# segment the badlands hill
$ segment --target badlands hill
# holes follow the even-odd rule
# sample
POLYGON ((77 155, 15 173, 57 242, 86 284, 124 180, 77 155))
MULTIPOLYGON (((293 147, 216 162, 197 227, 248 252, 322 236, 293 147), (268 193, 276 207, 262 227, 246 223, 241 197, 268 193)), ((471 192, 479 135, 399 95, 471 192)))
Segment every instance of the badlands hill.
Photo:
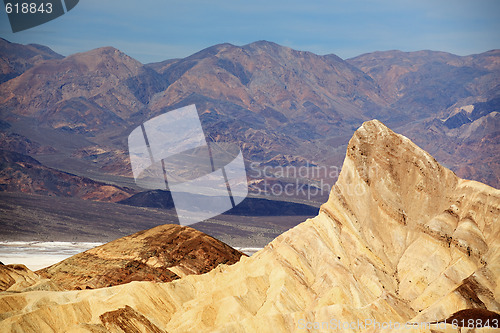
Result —
MULTIPOLYGON (((362 325, 340 331, 380 332, 374 323, 410 323, 432 322, 450 318, 478 319, 488 317, 497 318, 500 308, 500 191, 478 182, 461 179, 405 137, 394 133, 380 122, 375 120, 364 123, 350 140, 341 174, 329 197, 317 217, 310 219, 279 236, 261 251, 230 266, 222 265, 204 275, 191 275, 169 283, 135 282, 102 289, 74 291, 35 291, 0 294, 1 330, 32 332, 283 332, 303 331, 317 322, 326 331, 334 325, 360 321, 362 325)), ((445 332, 435 323, 431 328, 415 328, 412 332, 445 332)), ((448 324, 446 332, 457 332, 448 324)))
POLYGON ((208 272, 220 264, 232 264, 238 261, 243 254, 220 241, 192 228, 170 224, 157 227, 118 239, 98 247, 83 252, 37 272, 41 276, 49 279, 63 289, 90 289, 106 287, 136 281, 168 282, 190 274, 200 274, 208 272))

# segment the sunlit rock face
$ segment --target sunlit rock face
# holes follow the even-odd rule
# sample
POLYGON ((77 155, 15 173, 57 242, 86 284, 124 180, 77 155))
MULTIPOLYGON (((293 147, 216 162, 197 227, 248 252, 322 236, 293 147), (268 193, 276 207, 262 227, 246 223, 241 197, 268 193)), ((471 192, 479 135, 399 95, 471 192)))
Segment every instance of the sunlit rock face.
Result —
MULTIPOLYGON (((104 289, 61 292, 27 292, 15 294, 3 293, 0 297, 3 330, 92 332, 109 330, 120 332, 135 327, 140 332, 279 332, 332 331, 335 327, 343 332, 363 332, 395 331, 396 324, 434 322, 463 315, 466 320, 498 316, 500 295, 500 191, 481 183, 459 179, 454 173, 438 164, 435 159, 406 138, 393 132, 377 120, 362 124, 350 140, 343 168, 338 181, 317 217, 308 220, 278 237, 258 253, 231 266, 221 265, 204 275, 191 275, 169 283, 135 282, 104 289)), ((434 324, 426 327, 402 328, 401 332, 457 332, 457 328, 434 324)), ((495 331, 486 327, 475 331, 495 331)))
POLYGON ((20 264, 2 265, 0 267, 0 291, 17 292, 39 290, 60 290, 60 288, 51 281, 40 276, 28 269, 25 265, 20 264))

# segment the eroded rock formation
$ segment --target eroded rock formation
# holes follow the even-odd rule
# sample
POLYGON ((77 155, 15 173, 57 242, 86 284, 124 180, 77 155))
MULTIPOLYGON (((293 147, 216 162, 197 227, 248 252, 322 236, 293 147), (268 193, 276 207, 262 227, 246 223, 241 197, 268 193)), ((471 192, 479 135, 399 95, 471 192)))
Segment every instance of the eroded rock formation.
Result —
MULTIPOLYGON (((403 136, 396 134, 376 120, 363 124, 350 141, 340 178, 317 217, 308 220, 278 237, 261 251, 230 266, 222 265, 204 275, 191 275, 169 283, 135 282, 104 289, 61 292, 32 292, 0 295, 0 307, 3 319, 0 323, 1 330, 93 332, 111 327, 118 332, 134 326, 144 331, 181 332, 287 332, 313 330, 317 322, 326 332, 333 324, 358 323, 340 331, 390 332, 394 326, 382 329, 384 323, 417 323, 438 321, 458 314, 484 313, 473 309, 482 309, 496 313, 500 312, 500 191, 478 182, 459 179, 455 174, 437 163, 435 159, 403 136)), ((435 324, 431 327, 415 327, 404 332, 457 332, 449 325, 444 330, 435 324)))
POLYGON ((48 278, 63 289, 92 289, 106 287, 137 281, 168 282, 190 274, 203 274, 222 264, 233 264, 238 261, 243 254, 227 245, 193 228, 176 225, 163 225, 128 236, 116 240, 73 256, 56 264, 35 272, 43 277, 48 278))

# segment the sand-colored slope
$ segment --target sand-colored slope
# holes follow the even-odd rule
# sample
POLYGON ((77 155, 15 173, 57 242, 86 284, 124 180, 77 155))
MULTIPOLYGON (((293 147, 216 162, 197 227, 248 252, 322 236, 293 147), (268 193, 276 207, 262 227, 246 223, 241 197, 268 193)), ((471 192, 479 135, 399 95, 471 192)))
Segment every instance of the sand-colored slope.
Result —
POLYGON ((4 265, 0 263, 0 291, 18 292, 22 291, 41 290, 61 290, 52 280, 41 277, 27 268, 25 265, 19 264, 4 265))
MULTIPOLYGON (((369 121, 357 130, 350 142, 341 175, 328 200, 322 207, 318 216, 303 223, 283 234, 258 253, 231 266, 222 265, 207 274, 197 276, 193 275, 168 283, 135 282, 105 289, 61 292, 32 292, 0 295, 0 310, 4 319, 0 324, 3 330, 74 332, 118 331, 135 332, 302 332, 314 322, 323 327, 322 331, 335 330, 334 325, 343 325, 342 332, 357 331, 380 331, 373 324, 436 321, 448 318, 459 310, 477 308, 500 312, 500 220, 500 191, 480 183, 460 179, 407 139, 393 132, 377 121, 369 121)), ((432 332, 429 328, 415 329, 403 332, 432 332)), ((448 324, 447 332, 457 332, 448 324)), ((444 331, 433 325, 433 332, 444 331)))

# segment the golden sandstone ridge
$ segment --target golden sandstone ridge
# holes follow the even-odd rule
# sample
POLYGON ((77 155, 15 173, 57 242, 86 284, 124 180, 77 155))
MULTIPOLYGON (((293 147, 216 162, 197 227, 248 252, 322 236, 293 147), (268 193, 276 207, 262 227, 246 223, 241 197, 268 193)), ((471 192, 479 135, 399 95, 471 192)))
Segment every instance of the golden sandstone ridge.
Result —
MULTIPOLYGON (((344 164, 338 181, 316 218, 310 219, 279 236, 261 251, 230 266, 222 265, 203 275, 190 275, 168 283, 136 282, 96 290, 6 292, 0 293, 1 331, 52 332, 322 332, 328 331, 351 332, 458 332, 450 325, 440 325, 404 327, 404 323, 435 322, 450 318, 497 318, 500 311, 500 191, 478 182, 460 179, 408 139, 393 132, 377 120, 363 123, 350 140, 344 164)), ((495 332, 491 327, 468 331, 495 332)))

